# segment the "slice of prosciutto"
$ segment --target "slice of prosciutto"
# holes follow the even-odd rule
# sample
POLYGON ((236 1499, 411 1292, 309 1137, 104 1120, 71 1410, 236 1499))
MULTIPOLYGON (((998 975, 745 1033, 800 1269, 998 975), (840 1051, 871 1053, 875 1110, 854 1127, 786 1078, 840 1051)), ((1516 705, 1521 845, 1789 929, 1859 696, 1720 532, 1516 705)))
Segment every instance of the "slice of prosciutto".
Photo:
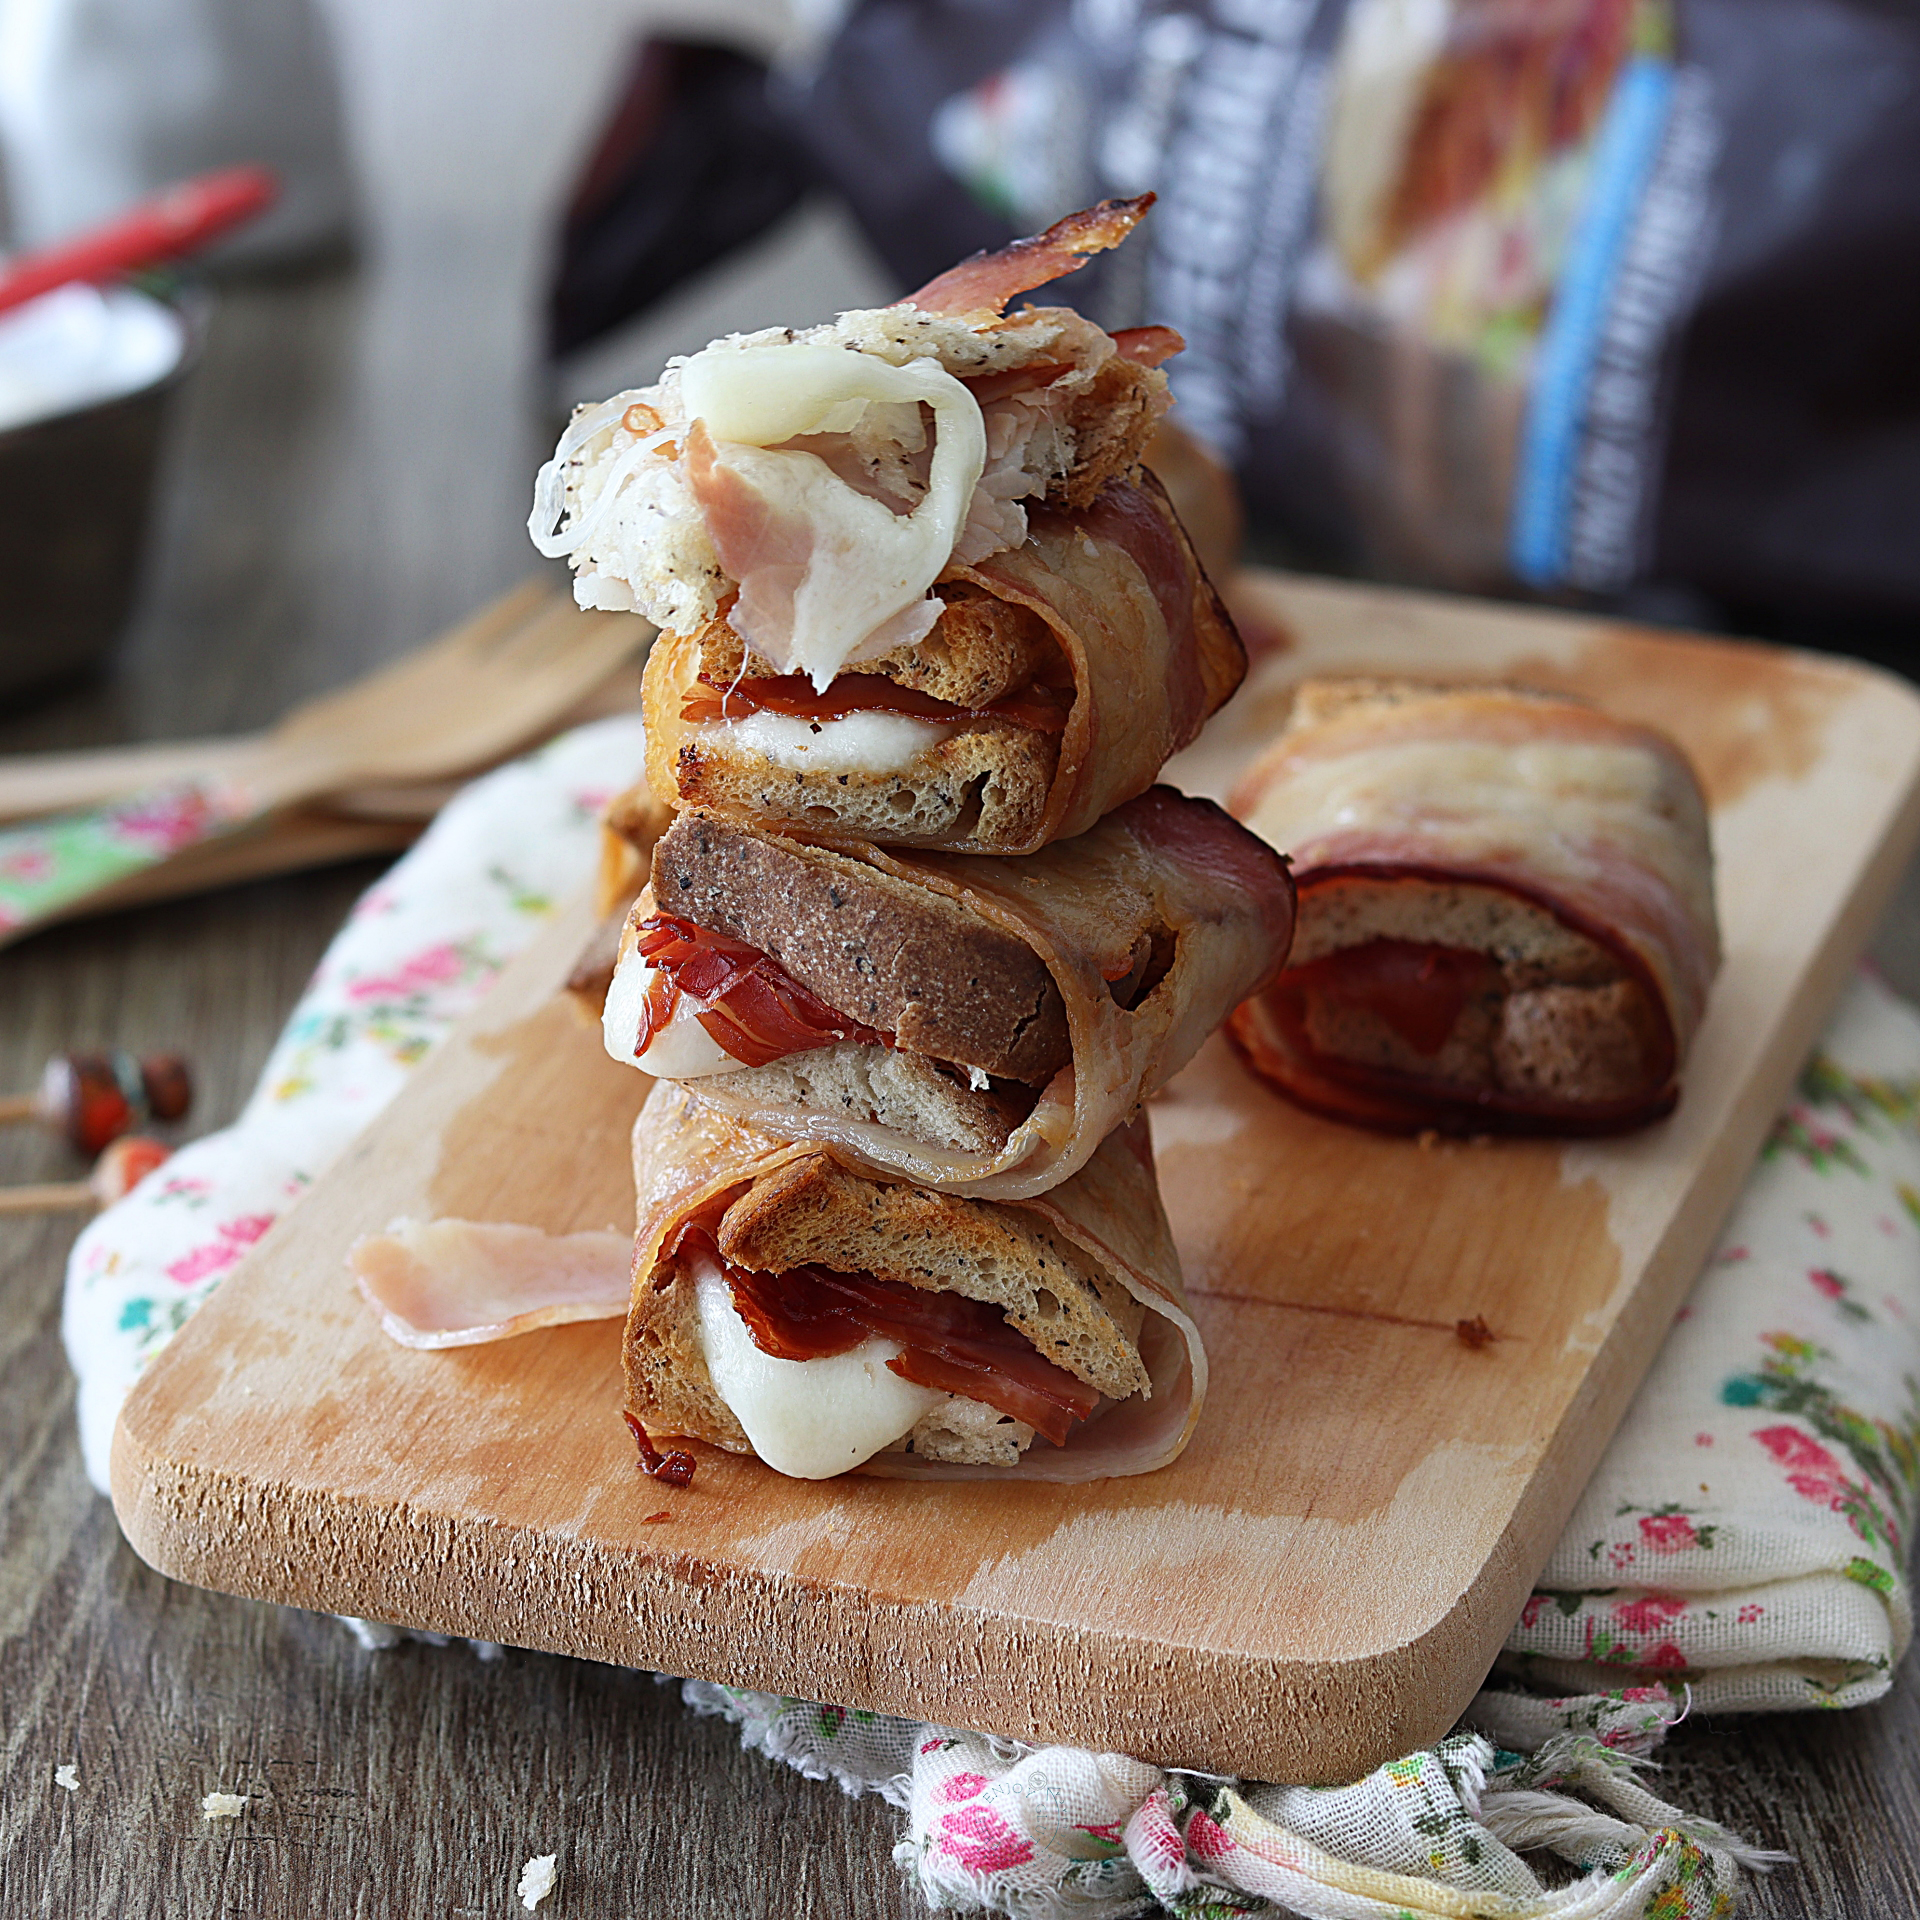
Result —
POLYGON ((1003 313, 1009 299, 1078 271, 1092 255, 1115 248, 1128 237, 1157 197, 1149 192, 1135 198, 1109 200, 1065 217, 1039 235, 1020 239, 996 251, 975 254, 906 297, 900 304, 935 314, 1003 313))
POLYGON ((351 1248, 347 1260, 362 1293, 392 1340, 418 1350, 488 1343, 551 1325, 614 1317, 626 1311, 633 1246, 624 1233, 588 1232, 556 1236, 525 1225, 446 1218, 427 1222, 401 1218, 381 1234, 362 1237, 351 1248))
POLYGON ((1512 687, 1437 687, 1404 682, 1314 681, 1300 688, 1289 726, 1243 780, 1232 803, 1249 827, 1294 857, 1300 915, 1290 964, 1266 992, 1236 1011, 1228 1031, 1251 1066, 1301 1106, 1387 1132, 1604 1134, 1641 1126, 1674 1110, 1684 1057, 1701 1022, 1720 955, 1706 804, 1690 764, 1672 740, 1569 698, 1512 687))
MULTIPOLYGON (((1083 1169, 1042 1197, 1013 1204, 905 1196, 943 1216, 935 1231, 906 1233, 884 1197, 902 1183, 849 1163, 822 1144, 784 1141, 739 1122, 680 1085, 657 1083, 632 1136, 640 1216, 625 1341, 626 1413, 646 1429, 751 1454, 758 1407, 723 1397, 740 1376, 713 1342, 713 1298, 699 1299, 702 1277, 723 1269, 736 1314, 759 1353, 790 1363, 869 1353, 874 1364, 929 1391, 896 1413, 901 1440, 876 1448, 870 1427, 858 1471, 894 1478, 1080 1481, 1152 1471, 1177 1457, 1194 1431, 1207 1385, 1207 1357, 1187 1307, 1143 1122, 1113 1132, 1083 1169), (1136 1302, 1138 1388, 1112 1399, 1045 1357, 991 1305, 958 1290, 969 1282, 969 1255, 991 1241, 1004 1261, 1050 1260, 1051 1285, 1097 1287, 1107 1301, 1136 1302), (949 1395, 1039 1432, 1014 1463, 967 1462, 920 1453, 908 1425, 949 1395), (837 1249, 832 1270, 809 1262, 779 1274, 762 1271, 753 1250, 770 1214, 791 1220, 799 1205, 808 1231, 837 1249)), ((859 1420, 865 1409, 842 1401, 843 1376, 822 1373, 820 1421, 859 1420)), ((807 1380, 782 1380, 789 1430, 807 1380)))

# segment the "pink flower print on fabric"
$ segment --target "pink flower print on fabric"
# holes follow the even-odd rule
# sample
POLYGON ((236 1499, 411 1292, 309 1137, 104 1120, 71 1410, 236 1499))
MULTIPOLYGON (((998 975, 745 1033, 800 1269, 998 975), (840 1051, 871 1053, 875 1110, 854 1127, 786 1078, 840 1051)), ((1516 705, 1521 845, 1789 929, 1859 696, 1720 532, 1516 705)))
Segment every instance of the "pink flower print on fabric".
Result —
POLYGON ((992 1809, 975 1803, 941 1816, 937 1848, 967 1871, 982 1876, 1011 1870, 1034 1859, 1034 1848, 1009 1823, 992 1809))
POLYGON ((953 1775, 936 1789, 938 1798, 949 1803, 974 1799, 987 1787, 988 1781, 984 1775, 970 1772, 964 1772, 953 1775))
POLYGON ((1830 1299, 1841 1299, 1845 1292, 1845 1284, 1831 1270, 1819 1269, 1810 1269, 1809 1278, 1816 1289, 1830 1299))
POLYGON ((1209 1861, 1219 1860, 1234 1851, 1238 1844, 1223 1826, 1202 1809, 1197 1809, 1190 1815, 1186 1831, 1186 1844, 1191 1854, 1197 1859, 1209 1861))
POLYGON ((260 1214, 240 1217, 215 1227, 216 1239, 196 1247, 164 1269, 167 1277, 182 1285, 191 1285, 236 1264, 246 1249, 260 1239, 274 1223, 275 1215, 260 1214))
POLYGON ((1195 1885, 1195 1878, 1187 1860, 1186 1843, 1173 1817, 1169 1790, 1164 1786, 1153 1789, 1125 1825, 1124 1840, 1127 1856, 1140 1873, 1149 1890, 1163 1902, 1195 1885))
POLYGON ((235 811, 217 792, 192 784, 158 789, 135 797, 107 813, 106 824, 109 836, 131 843, 157 856, 167 856, 202 839, 235 811))
POLYGON ((47 878, 53 870, 52 856, 43 849, 31 848, 0 858, 0 878, 25 882, 35 882, 47 878))
POLYGON ((460 979, 468 963, 467 956, 453 942, 441 941, 410 957, 389 974, 365 976, 352 982, 347 989, 347 997, 355 1002, 384 998, 403 998, 460 979))
POLYGON ((1685 1612, 1687 1603, 1681 1596, 1653 1592, 1614 1606, 1610 1611, 1612 1620, 1621 1631, 1637 1635, 1645 1635, 1662 1630, 1667 1622, 1685 1612))
POLYGON ((1667 1554, 1699 1547, 1700 1538, 1690 1518, 1681 1513, 1643 1515, 1638 1523, 1642 1544, 1654 1553, 1667 1554))

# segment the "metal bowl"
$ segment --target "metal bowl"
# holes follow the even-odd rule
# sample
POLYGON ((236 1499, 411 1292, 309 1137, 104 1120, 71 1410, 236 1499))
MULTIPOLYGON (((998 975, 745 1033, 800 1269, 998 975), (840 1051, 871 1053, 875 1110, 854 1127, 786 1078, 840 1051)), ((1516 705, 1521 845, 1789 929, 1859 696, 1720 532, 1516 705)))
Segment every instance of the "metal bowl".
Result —
POLYGON ((0 700, 92 667, 106 655, 126 624, 140 575, 166 414, 173 394, 197 364, 204 335, 204 309, 196 302, 163 302, 180 326, 181 352, 165 374, 135 390, 0 432, 0 700))

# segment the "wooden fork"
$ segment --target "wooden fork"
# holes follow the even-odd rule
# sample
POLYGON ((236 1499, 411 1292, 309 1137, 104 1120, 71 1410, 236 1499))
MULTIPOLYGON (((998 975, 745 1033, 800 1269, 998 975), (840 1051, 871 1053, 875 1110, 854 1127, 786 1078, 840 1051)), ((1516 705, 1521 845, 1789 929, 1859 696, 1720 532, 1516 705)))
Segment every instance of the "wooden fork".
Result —
POLYGON ((430 785, 493 762, 540 738, 639 651, 653 630, 633 615, 578 612, 564 596, 535 580, 504 597, 441 640, 345 689, 304 704, 266 734, 203 744, 211 753, 175 746, 109 754, 40 756, 0 772, 0 805, 59 806, 80 790, 97 797, 103 763, 143 769, 145 782, 104 806, 37 819, 0 831, 0 945, 49 919, 155 894, 158 866, 211 846, 329 795, 430 785))
POLYGON ((581 613, 544 581, 536 577, 504 595, 447 634, 358 682, 298 705, 272 728, 260 733, 0 758, 0 822, 100 805, 137 791, 194 780, 273 780, 274 768, 317 742, 348 750, 379 737, 392 716, 412 710, 410 760, 419 773, 377 772, 364 783, 384 786, 453 779, 529 743, 643 646, 652 629, 632 616, 581 613), (455 712, 480 721, 494 751, 474 757, 463 734, 440 731, 451 701, 455 712), (475 670, 511 680, 506 688, 489 678, 483 693, 474 679, 475 670), (481 703, 497 691, 506 696, 490 714, 481 703), (521 669, 534 669, 538 680, 518 681, 521 669))

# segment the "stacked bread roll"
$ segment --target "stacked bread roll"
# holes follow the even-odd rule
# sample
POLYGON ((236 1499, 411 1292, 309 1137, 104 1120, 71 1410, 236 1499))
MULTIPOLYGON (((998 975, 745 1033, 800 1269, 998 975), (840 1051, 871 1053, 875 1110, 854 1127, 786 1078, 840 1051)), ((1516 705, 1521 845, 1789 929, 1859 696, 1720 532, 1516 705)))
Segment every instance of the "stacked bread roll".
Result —
POLYGON ((1161 328, 1111 336, 1066 308, 1002 309, 1130 231, 1146 203, 1109 203, 1003 253, 972 260, 900 304, 810 330, 735 337, 670 367, 657 386, 581 411, 543 478, 535 534, 573 557, 582 603, 637 607, 662 626, 645 679, 649 786, 670 815, 625 925, 603 1019, 609 1052, 657 1078, 634 1135, 640 1230, 625 1353, 630 1414, 645 1428, 755 1454, 784 1472, 1087 1478, 1160 1466, 1186 1443, 1205 1387, 1205 1357, 1185 1306, 1139 1109, 1233 1008, 1276 975, 1291 937, 1294 895, 1284 860, 1214 806, 1152 782, 1241 680, 1245 655, 1176 515, 1140 457, 1168 400, 1158 361, 1180 344, 1161 328))

